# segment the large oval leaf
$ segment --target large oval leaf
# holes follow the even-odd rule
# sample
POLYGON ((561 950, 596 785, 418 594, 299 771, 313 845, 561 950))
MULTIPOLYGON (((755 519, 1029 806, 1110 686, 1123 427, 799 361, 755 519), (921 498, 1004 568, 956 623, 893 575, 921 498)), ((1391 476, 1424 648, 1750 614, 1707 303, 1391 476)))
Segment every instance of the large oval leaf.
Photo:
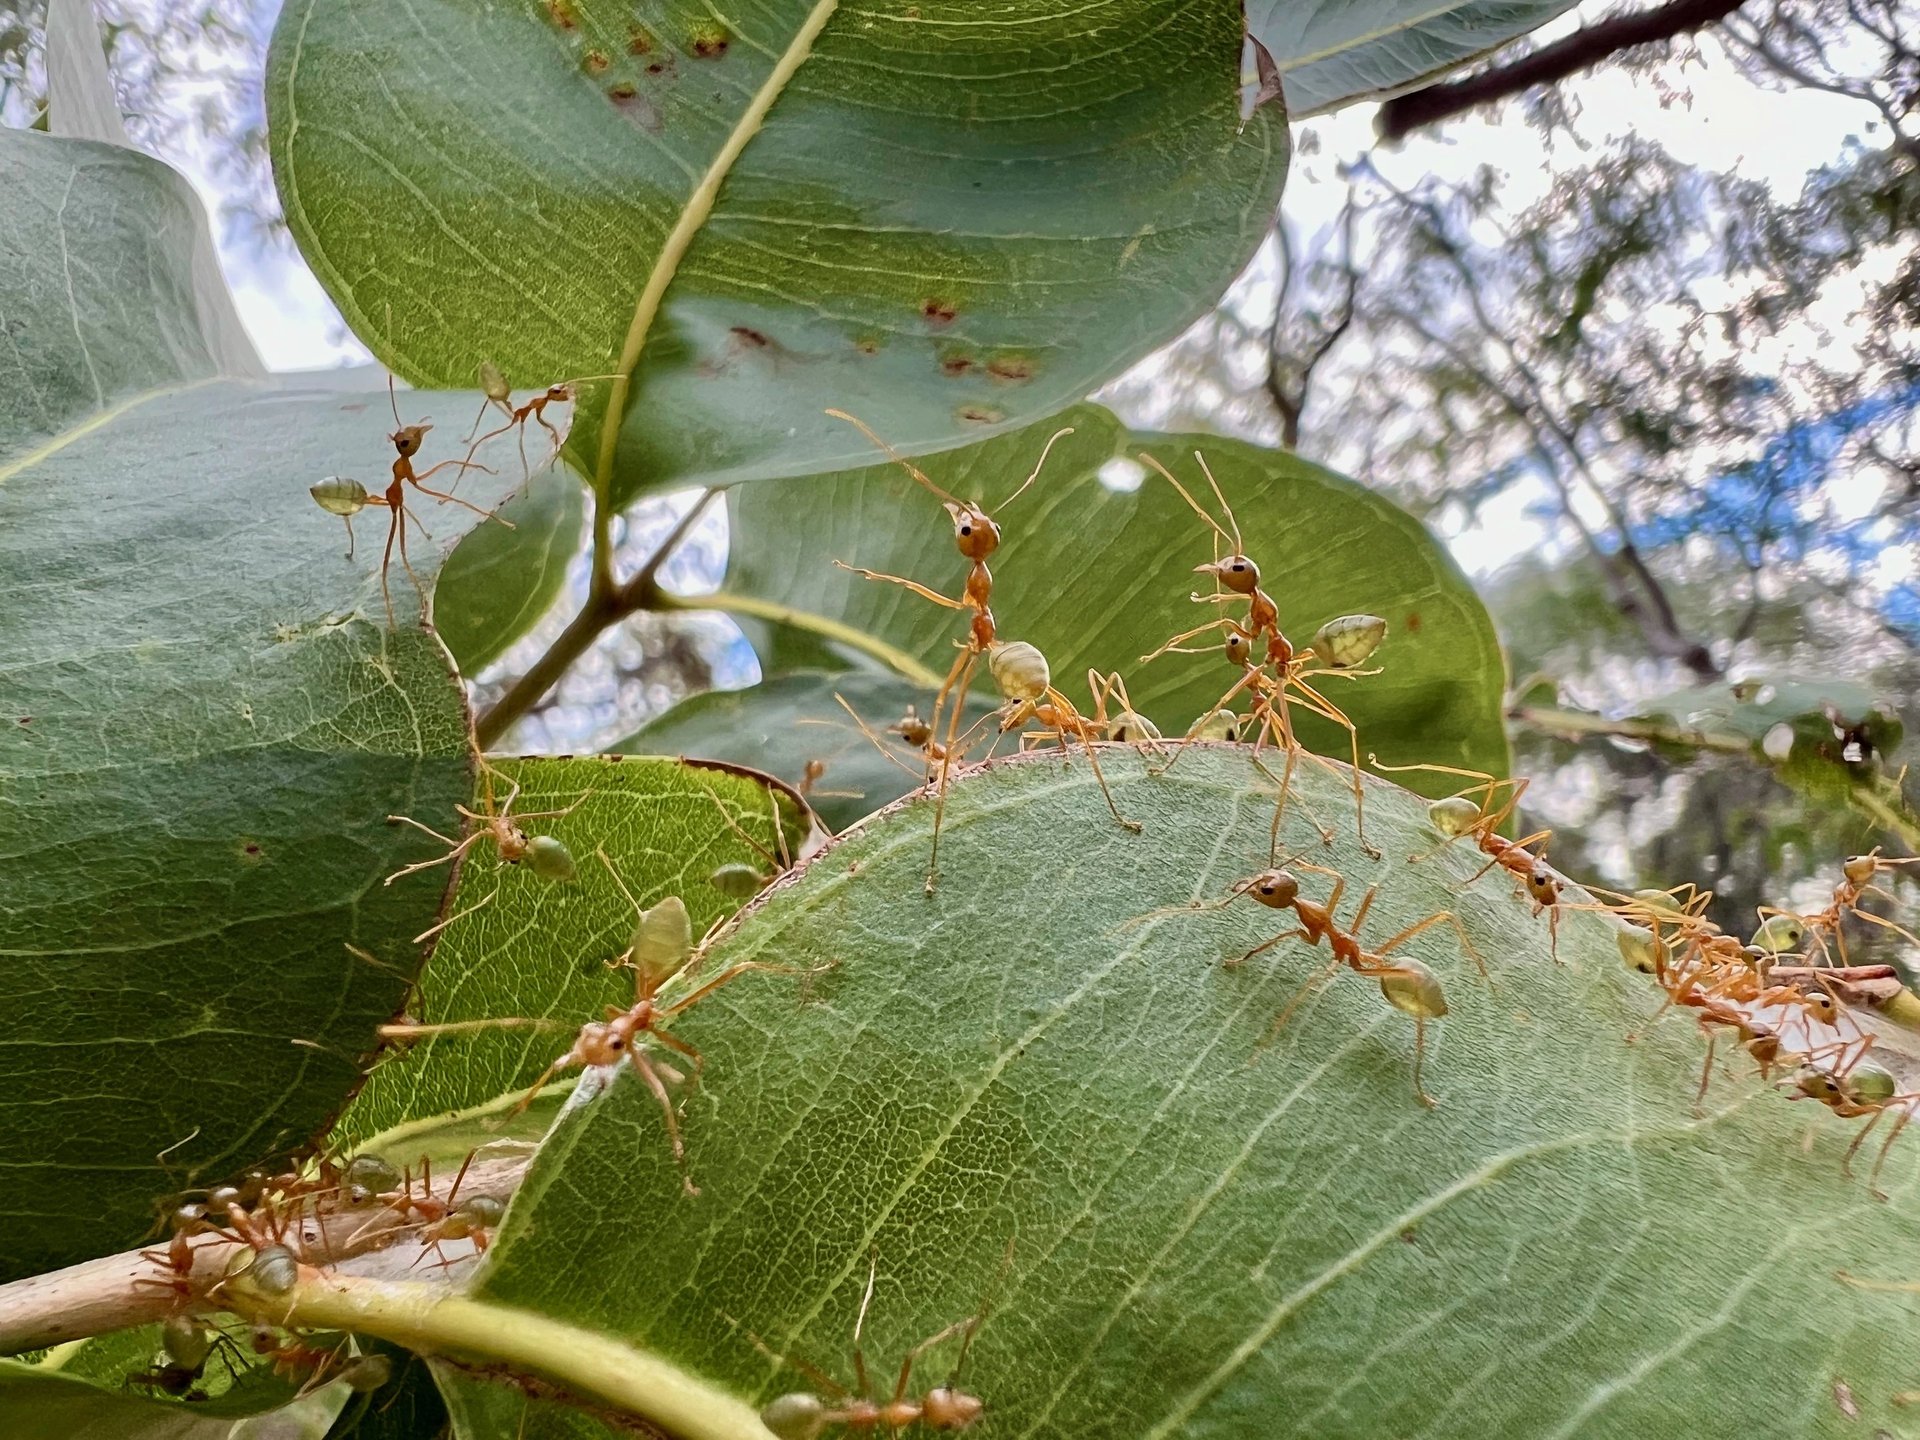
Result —
MULTIPOLYGON (((1102 759, 1139 836, 1112 824, 1084 760, 1005 763, 954 788, 947 811, 941 888, 922 893, 931 806, 918 800, 862 827, 760 903, 708 960, 834 966, 827 976, 747 975, 686 1013, 674 1032, 707 1058, 683 1120, 701 1197, 682 1199, 653 1098, 630 1074, 564 1117, 541 1151, 480 1276, 478 1294, 632 1340, 755 1402, 815 1384, 753 1343, 851 1380, 850 1337, 873 1257, 878 1259, 865 1351, 884 1387, 909 1346, 992 1302, 961 1383, 987 1402, 982 1435, 1043 1437, 1638 1436, 1752 1437, 1905 1433, 1915 1298, 1849 1288, 1834 1271, 1911 1279, 1919 1234, 1912 1146, 1893 1151, 1884 1204, 1840 1172, 1849 1126, 1760 1082, 1744 1055, 1722 1060, 1702 1115, 1691 1109, 1703 1049, 1694 1022, 1621 964, 1610 921, 1566 913, 1553 963, 1544 926, 1501 874, 1464 888, 1481 859, 1465 844, 1410 864, 1436 842, 1418 801, 1372 782, 1368 829, 1387 854, 1365 859, 1346 824, 1328 849, 1293 810, 1282 839, 1348 876, 1341 917, 1380 886, 1361 933, 1379 943, 1444 902, 1458 911, 1492 973, 1483 983, 1442 925, 1403 947, 1442 976, 1452 1013, 1428 1027, 1430 1111, 1412 1098, 1413 1025, 1367 979, 1340 972, 1273 1034, 1274 1019, 1327 957, 1292 938, 1236 969, 1220 962, 1287 927, 1249 899, 1201 912, 1153 913, 1216 897, 1267 859, 1270 787, 1242 750, 1207 746, 1161 777, 1117 748, 1102 759)), ((1299 798, 1339 816, 1342 779, 1307 770, 1299 798)), ((915 1389, 948 1379, 952 1342, 922 1357, 915 1389)), ((1305 893, 1324 898, 1330 878, 1303 871, 1305 893)))
MULTIPOLYGON (((1488 614, 1455 564, 1418 522, 1385 498, 1294 456, 1214 437, 1131 434, 1105 410, 1089 404, 1021 433, 927 459, 922 468, 946 490, 993 505, 1029 474, 1054 428, 1071 424, 1076 432, 1056 445, 1034 490, 1005 515, 1003 545, 993 560, 993 608, 1002 637, 1035 643, 1052 659, 1056 682, 1086 706, 1085 669, 1122 670, 1137 707, 1170 734, 1189 725, 1228 689, 1236 674, 1219 656, 1169 655, 1143 667, 1139 659, 1168 637, 1222 613, 1190 602, 1194 566, 1214 558, 1210 534, 1165 481, 1149 476, 1137 491, 1109 489, 1099 477, 1108 463, 1149 452, 1206 496, 1192 451, 1202 449, 1238 515, 1247 550, 1259 563, 1289 635, 1301 646, 1326 619, 1359 611, 1387 618, 1390 636, 1375 658, 1381 673, 1330 685, 1327 694, 1356 721, 1363 745, 1389 762, 1445 763, 1503 775, 1508 758, 1501 712, 1506 670, 1488 614)), ((897 468, 885 464, 792 486, 754 487, 729 495, 732 535, 727 588, 851 625, 945 673, 964 622, 894 585, 865 580, 833 565, 835 560, 909 578, 956 596, 966 573, 945 513, 897 468)), ((1326 753, 1349 754, 1345 733, 1303 717, 1302 739, 1326 753)), ((1452 782, 1427 776, 1439 794, 1452 782)))
MULTIPOLYGON (((821 415, 830 404, 889 416, 897 444, 927 450, 1021 423, 1071 402, 1183 328, 1215 299, 1265 232, 1284 172, 1285 124, 1264 114, 1240 129, 1236 93, 1241 7, 1226 0, 1169 8, 1149 0, 1115 0, 1098 12, 940 0, 904 8, 885 0, 782 0, 742 13, 679 0, 646 8, 599 0, 480 7, 451 0, 295 0, 276 28, 267 90, 275 171, 294 238, 356 332, 391 368, 417 382, 467 385, 485 358, 523 385, 636 369, 613 492, 833 469, 863 456, 860 440, 821 415)), ((574 448, 591 463, 606 385, 587 385, 574 448)))
POLYGON ((570 563, 580 552, 586 509, 583 487, 573 472, 558 464, 533 475, 526 490, 500 507, 500 518, 515 528, 491 524, 478 527, 449 556, 435 590, 435 621, 462 674, 473 676, 497 659, 549 611, 565 584, 570 563))
MULTIPOLYGON (((338 521, 316 509, 305 488, 331 471, 379 475, 393 454, 383 436, 387 397, 218 377, 191 285, 191 192, 159 163, 117 147, 0 131, 9 243, 0 262, 0 307, 10 340, 0 350, 0 803, 0 939, 13 999, 0 1016, 0 1082, 13 1100, 0 1127, 0 1275, 17 1275, 124 1247, 149 1234, 156 1198, 310 1140, 342 1103, 412 967, 407 939, 430 923, 445 886, 432 876, 387 888, 381 879, 433 843, 384 822, 395 811, 447 828, 470 791, 463 698, 396 565, 397 629, 387 629, 374 546, 346 561, 338 521), (385 967, 356 958, 354 946, 382 953, 385 967)), ((413 566, 428 580, 438 556, 421 544, 413 566)))

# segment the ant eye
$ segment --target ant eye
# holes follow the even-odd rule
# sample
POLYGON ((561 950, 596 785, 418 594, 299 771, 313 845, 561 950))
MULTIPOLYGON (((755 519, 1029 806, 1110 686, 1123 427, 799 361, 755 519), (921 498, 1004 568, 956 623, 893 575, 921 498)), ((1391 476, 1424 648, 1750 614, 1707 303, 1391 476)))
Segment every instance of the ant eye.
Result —
POLYGON ((969 536, 972 532, 972 526, 964 524, 959 527, 959 533, 963 536, 969 536))

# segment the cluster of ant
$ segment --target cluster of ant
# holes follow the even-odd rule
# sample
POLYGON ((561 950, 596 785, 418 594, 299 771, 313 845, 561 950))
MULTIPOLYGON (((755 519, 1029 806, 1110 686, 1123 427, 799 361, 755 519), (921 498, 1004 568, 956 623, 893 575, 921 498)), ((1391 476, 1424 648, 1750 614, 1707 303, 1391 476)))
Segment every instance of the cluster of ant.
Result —
POLYGON ((156 1274, 135 1281, 140 1288, 159 1288, 168 1299, 159 1359, 127 1381, 188 1402, 207 1399, 206 1370, 216 1355, 223 1360, 230 1381, 263 1360, 278 1374, 302 1377, 301 1393, 338 1380, 357 1392, 376 1390, 387 1382, 391 1367, 385 1356, 356 1354, 345 1336, 321 1345, 316 1337, 256 1319, 239 1332, 213 1318, 233 1311, 242 1296, 255 1316, 271 1312, 274 1301, 289 1297, 321 1251, 327 1261, 411 1238, 446 1265, 445 1243, 463 1241, 482 1252, 505 1213, 504 1200, 481 1192, 461 1195, 467 1164, 444 1195, 435 1195, 430 1166, 424 1163, 419 1181, 369 1152, 342 1165, 323 1159, 309 1169, 249 1173, 237 1184, 218 1186, 180 1204, 170 1215, 171 1238, 164 1248, 141 1252, 156 1274))
POLYGON ((395 621, 388 574, 397 544, 403 567, 413 581, 425 613, 428 591, 409 561, 406 526, 410 523, 431 539, 420 520, 407 507, 407 486, 443 504, 457 504, 487 520, 512 528, 512 523, 455 495, 452 490, 468 469, 495 473, 474 458, 490 441, 509 432, 518 432, 523 478, 532 475, 525 444, 528 423, 538 423, 547 433, 553 447, 543 463, 551 463, 566 439, 545 414, 550 406, 572 403, 584 378, 547 387, 520 405, 514 405, 508 381, 498 366, 489 361, 480 365, 479 376, 485 398, 478 418, 466 438, 469 447, 464 458, 442 460, 421 472, 413 463, 433 426, 426 421, 410 424, 401 422, 390 378, 389 397, 396 428, 388 437, 396 452, 387 486, 381 493, 371 492, 360 480, 332 475, 310 487, 310 495, 323 510, 344 520, 349 540, 348 560, 352 560, 355 548, 352 520, 368 507, 385 507, 389 513, 389 529, 381 564, 381 586, 390 627, 395 621), (451 486, 445 490, 432 489, 424 482, 449 466, 457 469, 451 486), (478 431, 489 410, 496 408, 507 417, 504 423, 481 435, 478 431))
MULTIPOLYGON (((1214 558, 1194 568, 1214 585, 1190 599, 1224 611, 1141 657, 1220 652, 1236 673, 1232 683, 1179 740, 1170 741, 1134 707, 1121 674, 1088 670, 1089 709, 1083 712, 1053 681, 1048 658, 1033 644, 1002 639, 991 606, 1000 523, 984 504, 950 495, 850 415, 829 411, 859 428, 943 505, 967 576, 957 597, 901 576, 842 566, 967 616, 966 634, 925 718, 913 707, 884 731, 909 749, 907 761, 839 696, 858 729, 935 798, 926 890, 936 889, 942 815, 952 779, 988 735, 1084 753, 1115 823, 1137 834, 1101 770, 1100 746, 1118 743, 1140 748, 1166 773, 1196 740, 1249 742, 1255 765, 1277 783, 1266 865, 1216 899, 1138 916, 1135 922, 1248 900, 1289 917, 1292 926, 1226 962, 1234 966, 1295 937, 1331 956, 1273 1021, 1276 1032, 1305 997, 1344 968, 1377 983, 1384 1001, 1414 1019, 1413 1094, 1434 1105, 1422 1082, 1427 1023, 1449 1013, 1441 977, 1401 948, 1435 926, 1447 925, 1484 980, 1487 968, 1455 914, 1439 910, 1376 942, 1362 938, 1379 887, 1368 888, 1349 919, 1338 917, 1348 880, 1336 870, 1279 854, 1282 818, 1302 756, 1339 776, 1340 768, 1299 744, 1290 711, 1296 705, 1347 731, 1356 841, 1371 858, 1381 857, 1366 835, 1358 735, 1350 718, 1325 694, 1322 677, 1357 678, 1386 637, 1386 621, 1361 613, 1329 619, 1303 648, 1289 641, 1224 494, 1202 455, 1194 457, 1220 511, 1218 519, 1154 456, 1141 455, 1210 530, 1214 558), (1002 703, 981 720, 964 725, 968 693, 983 660, 1002 703), (1296 870, 1331 880, 1325 900, 1307 897, 1296 870), (1278 778, 1259 759, 1270 743, 1285 759, 1278 778)), ((1847 1164, 1881 1116, 1895 1114, 1869 1183, 1920 1096, 1900 1094, 1891 1074, 1865 1057, 1873 1038, 1859 1031, 1828 1042, 1809 1039, 1808 1022, 1834 1029, 1849 997, 1895 977, 1890 967, 1846 965, 1841 922, 1846 915, 1899 930, 1859 905, 1880 872, 1909 862, 1869 855, 1849 860, 1829 908, 1811 916, 1769 910, 1749 944, 1723 934, 1704 918, 1708 895, 1693 889, 1611 896, 1571 905, 1544 857, 1545 831, 1510 840, 1499 833, 1528 785, 1447 766, 1392 766, 1368 757, 1381 772, 1436 771, 1475 782, 1427 809, 1441 848, 1468 841, 1487 858, 1474 880, 1497 868, 1511 877, 1546 925, 1554 958, 1562 909, 1603 909, 1619 919, 1622 956, 1665 988, 1668 1004, 1692 1011, 1709 1041, 1699 1094, 1704 1098, 1718 1035, 1733 1032, 1765 1073, 1792 1062, 1794 1092, 1847 1117, 1871 1117, 1847 1151, 1847 1164), (1839 947, 1841 964, 1792 963, 1806 941, 1839 947)), ((635 971, 635 1001, 587 1022, 521 1100, 522 1110, 561 1069, 630 1066, 658 1103, 685 1194, 693 1195, 673 1090, 701 1067, 701 1054, 667 1025, 718 988, 752 971, 797 972, 751 960, 702 979, 701 966, 721 924, 696 944, 687 907, 676 895, 641 907, 602 850, 596 852, 637 915, 631 945, 612 963, 635 971)), ((808 1367, 822 1391, 781 1395, 761 1417, 782 1440, 812 1440, 830 1427, 960 1430, 983 1413, 980 1400, 948 1384, 910 1395, 911 1368, 927 1348, 962 1335, 962 1360, 985 1311, 928 1339, 907 1355, 890 1401, 873 1400, 858 1340, 872 1294, 871 1276, 855 1331, 856 1388, 849 1390, 808 1367)), ((517 785, 496 806, 492 770, 482 757, 482 809, 459 809, 470 830, 457 840, 395 815, 446 844, 446 853, 389 878, 457 859, 483 840, 505 861, 562 883, 575 877, 574 856, 556 836, 528 835, 521 822, 567 815, 567 810, 513 814, 517 785)), ((410 1185, 356 1185, 350 1165, 339 1192, 410 1214, 435 1239, 466 1235, 481 1246, 498 1212, 416 1198, 410 1185)), ((174 1241, 204 1225, 247 1243, 256 1288, 291 1282, 297 1262, 238 1205, 214 1206, 224 1225, 196 1215, 174 1241)), ((314 498, 348 518, 366 504, 388 504, 404 562, 403 485, 422 487, 410 464, 425 426, 398 426, 393 485, 381 500, 359 488, 314 498)), ((534 420, 562 440, 542 413, 546 404, 572 398, 572 386, 557 386, 517 408, 491 366, 482 381, 509 421, 475 442, 461 466, 490 438, 534 420)), ((404 1018, 382 1032, 389 1040, 545 1021, 482 1020, 423 1025, 404 1018)), ((773 876, 750 864, 716 870, 711 884, 736 900, 756 894, 773 876)), ((1032 472, 996 509, 1001 513, 1035 483, 1062 429, 1049 440, 1032 472)), ((1335 833, 1308 811, 1323 843, 1335 833)))

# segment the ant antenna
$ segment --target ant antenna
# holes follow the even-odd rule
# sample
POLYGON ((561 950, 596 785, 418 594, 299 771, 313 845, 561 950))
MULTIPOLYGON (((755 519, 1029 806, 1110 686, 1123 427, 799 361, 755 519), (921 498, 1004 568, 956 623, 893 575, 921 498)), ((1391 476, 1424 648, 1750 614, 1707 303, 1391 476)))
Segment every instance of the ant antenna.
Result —
POLYGON ((637 916, 645 916, 645 909, 628 888, 602 845, 597 845, 595 853, 622 894, 633 908, 637 916))
POLYGON ((1239 553, 1239 544, 1237 536, 1231 535, 1210 515, 1200 506, 1187 489, 1157 458, 1145 452, 1141 452, 1139 459, 1157 472, 1171 484, 1194 512, 1203 520, 1220 540, 1227 541, 1235 546, 1235 553, 1239 553))
POLYGON ((1237 520, 1219 485, 1202 453, 1197 449, 1192 453, 1206 477, 1214 495, 1232 528, 1235 554, 1244 554, 1244 548, 1237 520))
POLYGON ((1037 479, 1054 445, 1063 438, 1074 433, 1073 427, 1064 427, 1053 434, 1047 442, 1030 475, 1010 496, 1000 502, 996 510, 1001 513, 1024 493, 1037 479))
POLYGON ((957 505, 965 503, 940 487, 859 419, 851 414, 837 409, 829 408, 824 413, 831 417, 845 421, 854 426, 896 463, 903 467, 912 477, 942 500, 957 505))

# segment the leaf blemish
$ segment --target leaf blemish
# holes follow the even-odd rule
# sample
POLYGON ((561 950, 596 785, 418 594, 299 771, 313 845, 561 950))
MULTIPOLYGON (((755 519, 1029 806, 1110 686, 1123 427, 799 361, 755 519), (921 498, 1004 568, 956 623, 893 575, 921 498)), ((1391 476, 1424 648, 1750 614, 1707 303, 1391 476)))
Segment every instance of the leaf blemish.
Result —
POLYGON ((1418 612, 1410 612, 1404 621, 1405 629, 1410 633, 1418 633, 1421 627, 1421 618, 1418 612))
POLYGON ((731 43, 731 37, 727 30, 717 24, 702 27, 694 32, 691 39, 690 50, 695 57, 705 59, 717 59, 725 55, 731 43))
POLYGON ((986 367, 988 374, 995 379, 1011 383, 1024 383, 1032 378, 1036 368, 1034 362, 1027 356, 1000 356, 989 362, 986 367))
POLYGON ((766 335, 758 330, 743 326, 732 326, 729 333, 739 341, 755 348, 769 348, 772 343, 766 335))
POLYGON ((638 56, 650 53, 654 46, 654 38, 643 26, 634 25, 630 27, 627 47, 628 53, 638 56))
POLYGON ((958 418, 964 422, 978 424, 997 424, 1005 418, 1004 413, 994 408, 974 405, 961 407, 956 413, 958 418))
POLYGON ((582 63, 584 69, 590 74, 600 74, 611 66, 611 58, 606 52, 597 48, 591 48, 584 52, 582 63))
POLYGON ((572 31, 579 27, 579 15, 571 0, 546 0, 546 8, 550 18, 561 30, 572 31))
POLYGON ((921 306, 921 315, 929 322, 936 325, 949 324, 957 318, 957 309, 951 302, 937 298, 927 298, 921 306))
POLYGON ((965 375, 975 365, 972 358, 962 354, 953 354, 941 360, 940 365, 942 372, 949 377, 957 377, 965 375))

